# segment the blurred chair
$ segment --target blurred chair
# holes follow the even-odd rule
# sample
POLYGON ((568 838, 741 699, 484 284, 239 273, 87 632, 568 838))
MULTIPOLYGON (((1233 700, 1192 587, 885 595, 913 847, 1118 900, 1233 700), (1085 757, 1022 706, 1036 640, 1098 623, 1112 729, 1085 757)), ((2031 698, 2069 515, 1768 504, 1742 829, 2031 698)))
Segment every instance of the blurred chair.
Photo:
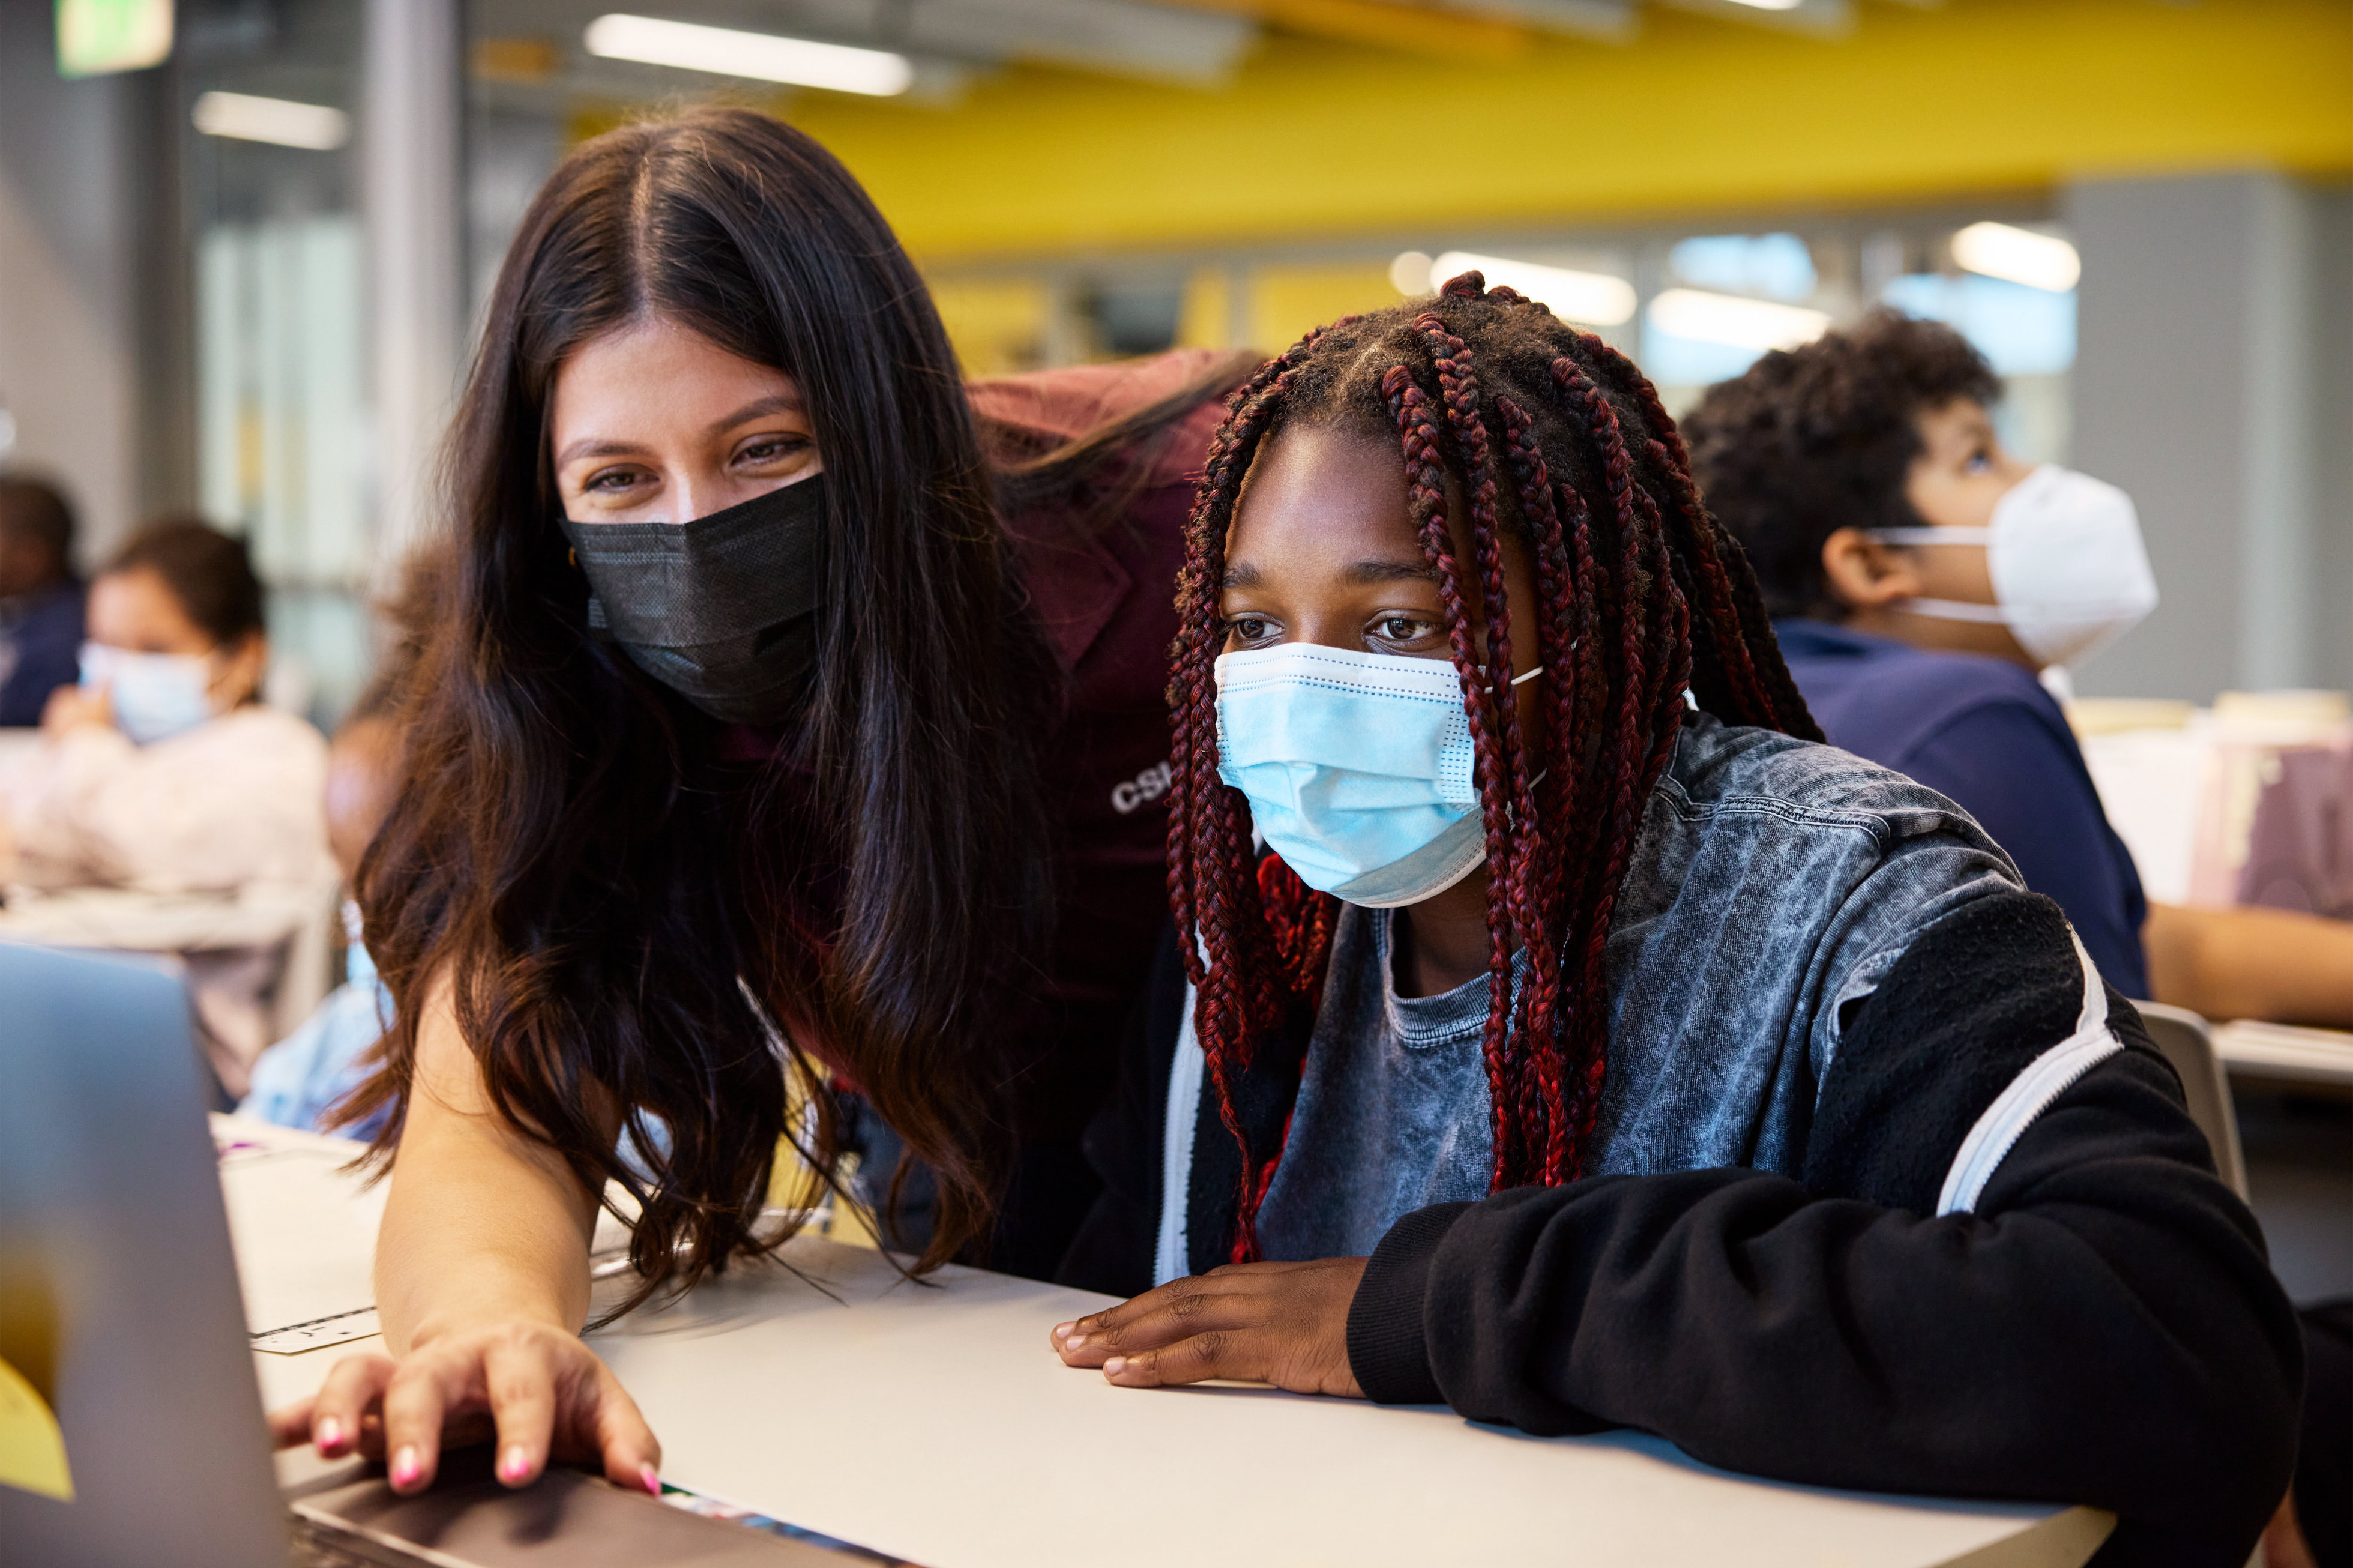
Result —
POLYGON ((0 940, 58 948, 173 956, 190 981, 212 1070, 232 1100, 244 1093, 245 1071, 261 1050, 301 1023, 338 980, 343 943, 340 885, 330 878, 307 885, 254 885, 237 893, 160 894, 133 888, 97 886, 43 892, 21 889, 0 911, 0 940))
POLYGON ((2218 1171, 2238 1195, 2246 1199, 2249 1190, 2230 1086, 2205 1020, 2189 1010, 2145 1001, 2135 1003, 2151 1039, 2181 1079, 2190 1117, 2208 1139, 2218 1171))

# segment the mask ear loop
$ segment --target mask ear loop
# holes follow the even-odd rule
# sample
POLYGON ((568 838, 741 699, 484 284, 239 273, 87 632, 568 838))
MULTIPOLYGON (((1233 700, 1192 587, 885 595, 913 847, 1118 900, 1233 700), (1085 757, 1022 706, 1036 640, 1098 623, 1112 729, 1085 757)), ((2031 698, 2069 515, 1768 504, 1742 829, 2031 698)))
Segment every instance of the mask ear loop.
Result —
MULTIPOLYGON (((1883 544, 1905 546, 1990 546, 1993 529, 1978 527, 1903 526, 1865 530, 1866 535, 1883 544)), ((2001 606, 1916 596, 1898 601, 1896 607, 1932 619, 1983 624, 2008 625, 2009 616, 2001 606)))
MULTIPOLYGON (((1545 667, 1540 665, 1514 677, 1508 683, 1509 688, 1516 688, 1544 673, 1545 667)), ((1492 693, 1493 687, 1482 686, 1482 690, 1492 693)))
POLYGON ((1883 544, 1897 546, 1990 546, 1994 531, 1989 527, 1902 526, 1862 530, 1867 536, 1883 544))
POLYGON ((1922 597, 1895 600, 1895 607, 1928 618, 1983 624, 2009 624, 2009 615, 2001 606, 1922 597))
MULTIPOLYGON (((1525 673, 1515 676, 1508 683, 1508 686, 1514 689, 1546 673, 1546 666, 1538 665, 1525 673)), ((1548 768, 1541 771, 1528 781, 1528 787, 1532 789, 1548 775, 1548 768)), ((1513 808, 1506 804, 1507 814, 1513 812, 1513 808)), ((1491 692, 1493 688, 1482 688, 1491 692)), ((1468 869, 1463 874, 1468 875, 1468 869)))

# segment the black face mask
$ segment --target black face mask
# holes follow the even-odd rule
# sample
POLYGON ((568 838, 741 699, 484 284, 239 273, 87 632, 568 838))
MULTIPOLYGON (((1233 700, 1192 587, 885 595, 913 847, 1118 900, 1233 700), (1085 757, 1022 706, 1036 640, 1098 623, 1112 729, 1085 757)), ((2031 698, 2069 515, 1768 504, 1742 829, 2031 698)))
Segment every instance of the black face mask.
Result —
POLYGON ((561 524, 593 591, 588 602, 588 627, 617 642, 638 666, 717 719, 770 725, 791 717, 804 706, 817 672, 818 611, 824 585, 825 491, 822 472, 742 503, 685 523, 561 524))

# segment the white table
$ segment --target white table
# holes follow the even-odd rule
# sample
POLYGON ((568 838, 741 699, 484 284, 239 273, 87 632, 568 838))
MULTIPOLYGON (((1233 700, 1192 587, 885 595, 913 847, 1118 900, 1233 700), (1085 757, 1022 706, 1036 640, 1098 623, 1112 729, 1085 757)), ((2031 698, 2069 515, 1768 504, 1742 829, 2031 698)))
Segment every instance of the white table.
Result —
MULTIPOLYGON (((1550 1440, 1472 1425, 1440 1409, 1390 1409, 1241 1386, 1134 1392, 1062 1367, 1046 1346, 1051 1324, 1107 1304, 1107 1298, 972 1270, 945 1269, 932 1287, 902 1282, 881 1255, 810 1237, 787 1251, 794 1269, 757 1266, 598 1335, 596 1344, 629 1386, 665 1443, 665 1478, 700 1493, 936 1568, 1020 1568, 1116 1562, 1129 1568, 1231 1563, 1640 1563, 1649 1568, 1852 1564, 1858 1568, 2078 1568, 2106 1533, 2107 1516, 2088 1510, 1872 1497, 1745 1479, 1696 1464, 1661 1441, 1630 1435, 1550 1440)), ((349 1146, 219 1118, 216 1133, 249 1144, 224 1159, 223 1174, 252 1327, 274 1330, 367 1307, 366 1258, 381 1205, 335 1171, 349 1146)), ((381 1343, 363 1338, 293 1354, 256 1355, 266 1399, 274 1405, 314 1389, 337 1356, 381 1343)))
POLYGON ((2237 1021, 2211 1026, 2217 1057, 2233 1075, 2321 1086, 2353 1086, 2353 1033, 2334 1030, 2277 1024, 2255 1021, 2237 1021))
POLYGON ((330 955, 339 947, 336 886, 324 883, 314 887, 252 886, 235 894, 162 894, 122 888, 93 887, 48 892, 13 887, 0 914, 0 939, 42 946, 157 955, 169 963, 197 954, 279 948, 284 952, 270 1005, 269 1039, 280 1038, 306 1018, 329 989, 330 955))
POLYGON ((201 950, 269 946, 287 939, 325 906, 325 895, 308 889, 255 889, 243 895, 159 894, 129 889, 92 887, 44 894, 16 888, 0 916, 0 938, 46 946, 148 951, 201 950))

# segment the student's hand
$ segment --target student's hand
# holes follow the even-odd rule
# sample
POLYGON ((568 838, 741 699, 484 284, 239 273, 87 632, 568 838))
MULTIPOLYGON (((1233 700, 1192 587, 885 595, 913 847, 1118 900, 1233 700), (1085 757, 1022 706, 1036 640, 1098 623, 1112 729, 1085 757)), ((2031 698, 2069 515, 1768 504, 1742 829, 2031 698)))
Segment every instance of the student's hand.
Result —
POLYGON ((71 683, 53 689, 44 706, 41 726, 43 733, 54 740, 74 728, 89 726, 111 727, 114 722, 110 695, 104 687, 90 691, 71 683))
POLYGON ((1102 1368, 1108 1381, 1125 1386, 1146 1387, 1221 1379, 1265 1383, 1293 1392, 1363 1397, 1348 1361, 1345 1339, 1348 1310, 1368 1259, 1359 1257, 1227 1266, 1158 1287, 1113 1308, 1055 1327, 1050 1340, 1068 1366, 1102 1368))
POLYGON ((2302 1531, 2295 1510, 2294 1492, 2292 1487, 2261 1539, 2261 1556, 2267 1568, 2316 1568, 2316 1561, 2302 1531))
POLYGON ((270 1414, 269 1422, 276 1447, 311 1442, 328 1459, 356 1454, 387 1463, 390 1482, 396 1492, 415 1493, 431 1485, 442 1450, 497 1438, 496 1475, 511 1488, 535 1480, 550 1459, 599 1465, 613 1484, 658 1495, 660 1446, 632 1400, 608 1368, 575 1336, 552 1327, 517 1323, 450 1335, 418 1347, 398 1362, 382 1354, 352 1356, 337 1363, 316 1396, 270 1414))

